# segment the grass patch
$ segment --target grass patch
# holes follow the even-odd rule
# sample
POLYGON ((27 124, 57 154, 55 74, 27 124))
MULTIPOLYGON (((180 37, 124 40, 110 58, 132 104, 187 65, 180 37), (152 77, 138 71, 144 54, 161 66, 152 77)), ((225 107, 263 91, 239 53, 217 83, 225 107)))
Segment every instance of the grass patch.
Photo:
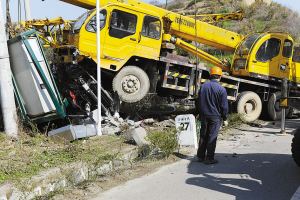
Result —
POLYGON ((0 154, 1 158, 0 163, 0 183, 8 181, 18 182, 21 179, 31 177, 48 168, 60 166, 77 161, 81 161, 93 164, 99 164, 106 161, 111 160, 119 155, 121 149, 127 145, 122 138, 114 136, 106 136, 85 140, 81 140, 71 143, 57 142, 53 141, 49 138, 42 135, 36 135, 32 137, 27 134, 21 134, 18 141, 12 141, 3 134, 0 134, 0 154))
POLYGON ((227 132, 228 130, 240 127, 242 127, 240 126, 246 123, 242 121, 241 116, 240 114, 234 113, 229 115, 227 121, 228 119, 228 125, 227 127, 223 127, 221 131, 219 131, 223 134, 227 132))
POLYGON ((179 146, 178 141, 178 137, 177 132, 175 128, 172 129, 160 130, 150 132, 148 136, 147 135, 147 139, 150 143, 150 151, 153 152, 157 151, 156 152, 163 157, 169 157, 178 147, 179 146))

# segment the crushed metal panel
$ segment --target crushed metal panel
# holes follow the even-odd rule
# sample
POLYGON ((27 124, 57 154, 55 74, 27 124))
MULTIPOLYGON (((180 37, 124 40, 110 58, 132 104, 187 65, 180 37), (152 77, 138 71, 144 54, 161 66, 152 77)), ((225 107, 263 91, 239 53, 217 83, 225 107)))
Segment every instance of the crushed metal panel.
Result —
MULTIPOLYGON (((53 102, 50 99, 49 93, 45 89, 43 86, 43 82, 39 76, 37 71, 33 65, 33 62, 25 46, 22 41, 18 41, 9 44, 10 60, 11 58, 12 69, 14 76, 21 94, 25 102, 25 105, 28 115, 35 116, 55 111, 55 107, 53 102)), ((29 42, 41 65, 47 77, 49 77, 49 74, 37 43, 36 38, 30 38, 29 42)))
POLYGON ((56 140, 73 141, 77 139, 85 138, 95 136, 97 135, 97 128, 95 124, 87 124, 85 125, 70 125, 53 130, 48 133, 49 138, 50 137, 52 137, 56 140))
POLYGON ((40 44, 37 36, 34 31, 29 31, 8 41, 10 59, 14 81, 15 92, 19 99, 18 103, 23 103, 20 106, 24 108, 24 114, 30 118, 36 120, 45 119, 45 116, 57 118, 58 114, 60 118, 65 116, 62 103, 59 95, 42 48, 40 44))

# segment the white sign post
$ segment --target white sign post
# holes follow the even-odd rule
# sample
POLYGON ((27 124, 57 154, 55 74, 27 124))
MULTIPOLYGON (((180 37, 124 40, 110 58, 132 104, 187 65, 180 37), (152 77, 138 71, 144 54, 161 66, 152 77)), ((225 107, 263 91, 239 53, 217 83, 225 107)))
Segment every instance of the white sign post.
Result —
POLYGON ((178 132, 179 141, 179 145, 184 146, 194 146, 196 150, 197 148, 198 150, 198 145, 196 127, 196 121, 194 115, 190 114, 186 115, 179 115, 175 118, 176 128, 178 132))
POLYGON ((97 135, 101 136, 102 134, 101 115, 101 104, 102 106, 101 99, 101 61, 100 46, 101 42, 100 31, 100 0, 97 0, 96 3, 96 12, 97 34, 97 86, 98 110, 98 118, 97 131, 97 135))

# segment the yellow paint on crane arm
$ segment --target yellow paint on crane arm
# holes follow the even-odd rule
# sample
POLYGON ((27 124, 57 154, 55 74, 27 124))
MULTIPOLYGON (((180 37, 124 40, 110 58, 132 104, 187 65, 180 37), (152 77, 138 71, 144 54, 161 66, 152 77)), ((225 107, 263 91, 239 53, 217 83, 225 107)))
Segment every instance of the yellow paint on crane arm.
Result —
MULTIPOLYGON (((225 63, 217 58, 209 54, 193 45, 190 44, 178 38, 171 37, 169 41, 173 43, 177 46, 195 55, 204 60, 208 61, 208 62, 213 64, 216 66, 220 67, 225 71, 229 71, 230 65, 231 64, 225 63)), ((169 37, 165 37, 165 39, 167 38, 169 37)))

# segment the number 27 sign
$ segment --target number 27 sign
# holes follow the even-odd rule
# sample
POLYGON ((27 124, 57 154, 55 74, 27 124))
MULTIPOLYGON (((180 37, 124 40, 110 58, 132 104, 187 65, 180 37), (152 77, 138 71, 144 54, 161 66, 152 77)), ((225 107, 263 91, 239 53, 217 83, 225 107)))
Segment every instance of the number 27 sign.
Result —
POLYGON ((183 146, 194 146, 197 150, 198 146, 196 128, 196 124, 194 115, 190 114, 186 115, 179 115, 175 118, 176 128, 178 132, 179 142, 180 145, 183 146))

